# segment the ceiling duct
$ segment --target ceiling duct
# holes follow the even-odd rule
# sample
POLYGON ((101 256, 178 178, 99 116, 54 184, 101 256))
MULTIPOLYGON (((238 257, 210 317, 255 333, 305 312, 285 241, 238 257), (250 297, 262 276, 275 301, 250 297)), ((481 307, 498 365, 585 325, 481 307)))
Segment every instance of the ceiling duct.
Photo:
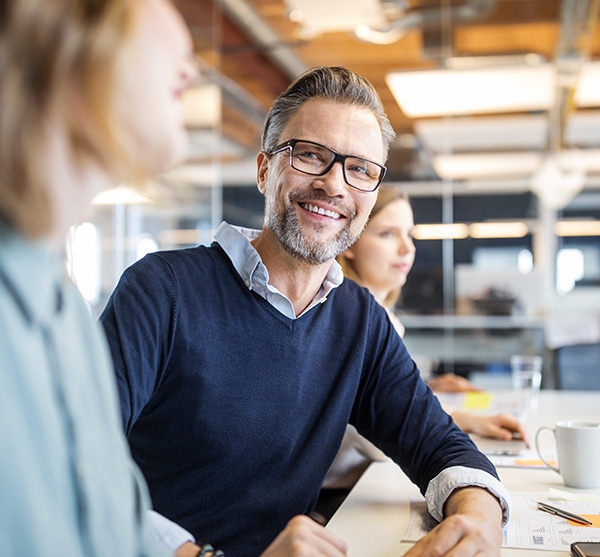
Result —
MULTIPOLYGON (((362 41, 378 44, 390 44, 396 42, 409 31, 416 29, 420 30, 441 27, 443 22, 450 21, 452 25, 479 20, 493 13, 496 7, 496 0, 467 0, 466 3, 458 6, 415 9, 405 13, 384 27, 374 28, 364 24, 357 27, 354 32, 355 36, 362 41)), ((401 10, 405 7, 403 0, 395 0, 389 3, 398 6, 401 10)))
POLYGON ((218 0, 219 4, 224 10, 232 21, 263 51, 265 56, 269 59, 291 79, 294 79, 308 68, 287 45, 283 44, 279 36, 245 0, 218 0))
POLYGON ((576 88, 584 62, 588 60, 593 27, 596 19, 598 0, 563 0, 561 10, 561 26, 555 54, 556 84, 554 103, 549 111, 548 140, 546 156, 536 173, 532 176, 531 188, 544 205, 552 209, 559 209, 567 205, 572 198, 584 188, 586 177, 586 162, 583 153, 573 149, 566 149, 565 140, 568 119, 575 111, 575 96, 576 88))

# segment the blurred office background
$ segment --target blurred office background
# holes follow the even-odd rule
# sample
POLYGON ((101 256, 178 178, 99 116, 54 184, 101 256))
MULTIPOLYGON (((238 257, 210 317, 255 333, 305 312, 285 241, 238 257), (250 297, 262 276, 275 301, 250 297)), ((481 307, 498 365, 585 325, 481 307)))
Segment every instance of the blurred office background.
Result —
POLYGON ((555 350, 561 346, 600 343, 600 35, 597 0, 575 0, 175 0, 193 33, 197 59, 202 69, 202 82, 186 93, 185 110, 192 148, 188 162, 158 178, 143 194, 124 184, 97 197, 86 221, 72 231, 68 249, 70 270, 96 315, 102 310, 123 269, 148 252, 209 243, 220 221, 261 228, 263 203, 255 184, 255 161, 262 122, 272 101, 301 71, 316 65, 344 65, 369 78, 378 89, 397 136, 390 153, 386 182, 403 186, 410 195, 415 215, 416 262, 397 309, 407 327, 406 343, 413 354, 429 357, 438 370, 490 374, 506 371, 508 357, 516 352, 544 354, 544 386, 554 386, 555 350))

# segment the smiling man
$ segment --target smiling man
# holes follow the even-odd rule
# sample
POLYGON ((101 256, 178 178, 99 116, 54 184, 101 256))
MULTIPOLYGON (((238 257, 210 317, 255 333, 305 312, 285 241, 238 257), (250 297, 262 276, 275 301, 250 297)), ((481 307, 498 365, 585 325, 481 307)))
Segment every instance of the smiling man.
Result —
MULTIPOLYGON (((259 555, 295 515, 310 514, 328 469, 337 452, 348 422, 398 463, 426 496, 430 512, 442 523, 410 550, 413 555, 443 555, 454 549, 461 555, 497 555, 502 540, 501 525, 508 520, 508 497, 491 464, 447 416, 423 381, 384 311, 365 290, 344 277, 334 257, 357 240, 366 223, 384 175, 388 148, 394 135, 373 86, 346 68, 316 68, 299 77, 273 104, 264 127, 262 149, 257 158, 257 186, 265 198, 265 219, 262 231, 243 230, 222 223, 211 246, 152 254, 127 269, 101 317, 115 361, 124 424, 134 458, 147 478, 155 508, 193 533, 199 541, 210 540, 231 555, 259 555)), ((344 544, 317 525, 301 520, 302 527, 311 524, 307 555, 344 555, 344 544)))

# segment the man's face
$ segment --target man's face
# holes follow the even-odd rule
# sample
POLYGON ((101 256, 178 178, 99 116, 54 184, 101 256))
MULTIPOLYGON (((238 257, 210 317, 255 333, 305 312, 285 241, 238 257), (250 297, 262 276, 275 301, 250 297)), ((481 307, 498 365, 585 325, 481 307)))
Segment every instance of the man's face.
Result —
MULTIPOLYGON (((331 260, 347 248, 358 238, 366 223, 370 212, 376 200, 377 192, 365 192, 354 189, 345 182, 341 164, 336 163, 325 176, 313 176, 302 173, 292 168, 289 163, 289 149, 270 157, 262 152, 258 156, 258 188, 265 196, 265 227, 269 229, 284 249, 298 259, 314 265, 322 264, 331 260)), ((321 144, 341 154, 357 156, 384 164, 384 148, 379 126, 373 113, 365 108, 318 99, 311 99, 303 104, 289 121, 279 139, 280 143, 292 139, 308 140, 321 144)))

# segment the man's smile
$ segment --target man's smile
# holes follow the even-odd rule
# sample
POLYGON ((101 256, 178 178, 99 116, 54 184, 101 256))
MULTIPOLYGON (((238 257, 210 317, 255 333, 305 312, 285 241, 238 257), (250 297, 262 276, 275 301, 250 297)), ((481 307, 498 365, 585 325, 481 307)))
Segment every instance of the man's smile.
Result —
POLYGON ((317 206, 307 202, 299 202, 300 207, 301 207, 307 211, 314 213, 332 218, 338 220, 336 219, 345 218, 341 214, 333 210, 317 206))

